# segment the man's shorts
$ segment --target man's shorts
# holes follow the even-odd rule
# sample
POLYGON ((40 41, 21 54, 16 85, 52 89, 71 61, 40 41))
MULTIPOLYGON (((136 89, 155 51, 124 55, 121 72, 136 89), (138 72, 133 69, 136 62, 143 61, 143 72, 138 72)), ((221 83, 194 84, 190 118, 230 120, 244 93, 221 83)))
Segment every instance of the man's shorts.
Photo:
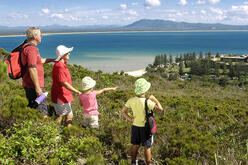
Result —
POLYGON ((99 121, 98 116, 98 115, 83 114, 83 119, 82 123, 83 127, 98 128, 99 128, 98 119, 99 121))
POLYGON ((70 103, 62 103, 58 98, 57 103, 54 103, 54 107, 55 109, 56 115, 67 115, 72 114, 72 110, 71 105, 70 103))
POLYGON ((132 125, 131 134, 131 144, 136 145, 140 145, 148 147, 152 146, 153 142, 153 136, 148 136, 146 132, 146 128, 144 127, 139 127, 132 125))
MULTIPOLYGON (((44 99, 38 106, 37 103, 36 104, 35 100, 37 97, 37 96, 36 92, 34 88, 30 88, 24 87, 24 89, 26 93, 26 98, 27 98, 29 103, 28 106, 28 107, 38 109, 40 113, 42 113, 44 115, 48 115, 48 111, 46 99, 44 99)), ((44 92, 44 88, 40 88, 42 89, 42 92, 44 92)))

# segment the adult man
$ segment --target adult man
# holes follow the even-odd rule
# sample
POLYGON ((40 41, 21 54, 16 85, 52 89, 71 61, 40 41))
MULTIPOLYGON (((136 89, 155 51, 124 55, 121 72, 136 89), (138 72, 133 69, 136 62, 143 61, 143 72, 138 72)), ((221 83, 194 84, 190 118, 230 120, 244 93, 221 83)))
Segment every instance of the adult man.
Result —
POLYGON ((48 110, 46 100, 45 100, 38 105, 35 103, 35 99, 39 96, 44 92, 44 75, 43 64, 46 63, 52 62, 55 60, 53 59, 49 59, 41 58, 39 51, 37 48, 37 46, 41 41, 42 36, 41 35, 40 29, 36 27, 31 27, 26 30, 26 33, 27 43, 23 45, 24 49, 22 52, 22 63, 25 67, 25 70, 23 78, 23 82, 22 84, 25 90, 26 94, 26 96, 29 102, 28 107, 34 108, 38 109, 43 115, 45 119, 48 115, 48 110), (24 47, 28 44, 31 44, 31 46, 24 47))

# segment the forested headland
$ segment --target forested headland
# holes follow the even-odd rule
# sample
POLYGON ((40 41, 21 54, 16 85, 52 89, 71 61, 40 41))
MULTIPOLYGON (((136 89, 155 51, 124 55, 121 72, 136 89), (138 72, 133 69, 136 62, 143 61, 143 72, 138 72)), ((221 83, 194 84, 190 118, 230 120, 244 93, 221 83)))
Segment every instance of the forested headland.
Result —
MULTIPOLYGON (((167 64, 157 63, 152 64, 147 67, 147 72, 143 77, 152 83, 150 93, 158 98, 165 110, 155 114, 159 132, 155 137, 154 145, 152 148, 153 164, 179 165, 228 164, 248 164, 248 158, 248 98, 247 81, 240 81, 246 76, 244 70, 231 76, 230 65, 226 65, 226 72, 221 64, 213 64, 205 57, 186 60, 187 55, 170 60, 169 55, 167 64), (227 77, 226 83, 221 83, 223 77, 227 77), (206 65, 207 69, 200 71, 206 65)), ((96 89, 112 86, 119 86, 118 90, 105 93, 98 97, 99 111, 101 113, 99 122, 100 126, 99 130, 81 128, 82 111, 76 94, 72 106, 74 116, 72 128, 66 128, 62 125, 57 124, 54 120, 55 116, 50 96, 48 96, 48 102, 51 115, 47 120, 43 120, 41 116, 35 109, 27 108, 28 102, 25 97, 25 93, 20 80, 15 81, 8 78, 6 71, 6 66, 0 59, 0 164, 93 164, 118 164, 123 165, 130 164, 130 133, 131 123, 126 121, 119 112, 128 98, 135 96, 134 89, 134 83, 137 78, 119 73, 106 74, 101 71, 94 72, 77 65, 68 65, 72 76, 73 84, 77 89, 81 89, 81 79, 85 76, 90 76, 97 81, 96 89)), ((45 72, 45 90, 50 92, 52 81, 51 75, 52 65, 45 64, 44 68, 45 72)), ((143 159, 143 150, 140 150, 139 158, 143 159)))
POLYGON ((240 61, 240 62, 234 59, 230 60, 231 59, 225 60, 220 60, 220 54, 216 52, 216 55, 212 55, 211 52, 206 52, 204 56, 202 52, 198 54, 195 52, 191 52, 175 56, 171 55, 164 54, 158 55, 155 58, 154 63, 147 66, 146 70, 150 73, 156 74, 162 76, 160 77, 166 78, 170 80, 182 79, 189 79, 200 80, 206 83, 210 82, 218 84, 222 86, 231 85, 247 88, 248 82, 248 62, 240 61))

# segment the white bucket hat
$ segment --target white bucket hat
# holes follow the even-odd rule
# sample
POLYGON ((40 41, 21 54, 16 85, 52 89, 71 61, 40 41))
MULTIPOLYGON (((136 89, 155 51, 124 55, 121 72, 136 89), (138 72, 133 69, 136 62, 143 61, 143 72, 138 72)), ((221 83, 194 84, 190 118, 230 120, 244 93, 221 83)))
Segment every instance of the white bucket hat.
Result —
POLYGON ((56 52, 57 56, 58 56, 56 60, 54 61, 59 61, 64 55, 72 51, 73 49, 73 47, 69 48, 67 48, 67 47, 63 45, 59 45, 58 47, 57 45, 56 52))
POLYGON ((83 78, 82 81, 82 90, 84 90, 84 91, 94 87, 96 85, 96 81, 91 78, 92 77, 87 76, 83 78))

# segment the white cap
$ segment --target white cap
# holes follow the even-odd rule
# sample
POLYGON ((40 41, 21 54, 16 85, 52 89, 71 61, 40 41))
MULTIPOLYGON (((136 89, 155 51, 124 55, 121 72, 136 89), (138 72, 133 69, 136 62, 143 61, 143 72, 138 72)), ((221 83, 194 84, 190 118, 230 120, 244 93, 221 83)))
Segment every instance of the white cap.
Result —
POLYGON ((67 48, 67 47, 63 45, 59 45, 58 47, 57 45, 56 52, 57 56, 58 56, 56 60, 54 61, 59 61, 64 55, 72 51, 73 49, 73 47, 69 48, 67 48))
POLYGON ((84 90, 84 91, 94 87, 96 85, 96 81, 91 78, 92 77, 87 76, 83 78, 82 81, 82 90, 84 90))

